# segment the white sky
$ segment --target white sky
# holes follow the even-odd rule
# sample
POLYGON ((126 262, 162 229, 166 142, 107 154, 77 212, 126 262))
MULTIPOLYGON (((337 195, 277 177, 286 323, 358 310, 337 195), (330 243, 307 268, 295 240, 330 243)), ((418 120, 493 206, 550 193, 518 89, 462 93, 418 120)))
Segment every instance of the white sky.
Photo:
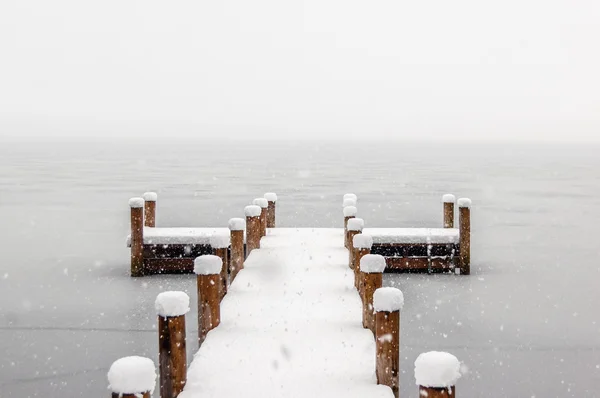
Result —
POLYGON ((101 135, 170 134, 302 137, 331 138, 342 136, 355 137, 519 139, 600 140, 600 3, 596 0, 417 0, 305 0, 179 0, 175 1, 135 0, 1 0, 0 5, 0 135, 101 135))

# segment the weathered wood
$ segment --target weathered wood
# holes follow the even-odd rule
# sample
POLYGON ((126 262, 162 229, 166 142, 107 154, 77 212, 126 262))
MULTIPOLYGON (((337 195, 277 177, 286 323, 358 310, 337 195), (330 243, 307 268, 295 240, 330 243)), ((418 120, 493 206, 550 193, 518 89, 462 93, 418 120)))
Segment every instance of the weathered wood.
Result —
POLYGON ((229 281, 228 274, 229 263, 228 258, 228 248, 213 248, 213 254, 221 258, 223 263, 223 265, 220 273, 221 283, 221 300, 227 293, 229 281))
POLYGON ((357 289, 361 298, 363 297, 362 292, 362 281, 360 269, 360 261, 362 257, 368 254, 371 254, 371 249, 365 248, 354 248, 355 257, 354 262, 355 286, 357 289))
POLYGON ((131 277, 139 277, 144 276, 143 240, 143 207, 131 207, 131 277))
POLYGON ((246 217, 246 246, 247 251, 246 253, 246 257, 249 256, 253 249, 260 249, 261 229, 261 221, 260 217, 252 217, 248 216, 250 217, 246 217))
POLYGON ((375 318, 373 306, 373 295, 376 289, 382 287, 382 279, 383 273, 367 273, 360 271, 361 276, 362 290, 361 288, 363 305, 362 318, 363 327, 371 330, 375 335, 375 318))
POLYGON ((455 386, 448 388, 439 388, 419 386, 419 397, 434 398, 456 398, 456 388, 455 386))
POLYGON ((348 249, 351 242, 348 242, 348 230, 347 225, 348 227, 348 221, 353 218, 355 218, 355 216, 345 216, 344 219, 344 246, 348 249))
POLYGON ((139 393, 133 394, 126 394, 114 393, 114 391, 111 395, 111 398, 151 398, 151 396, 150 392, 139 393))
POLYGON ((269 208, 262 208, 261 206, 260 223, 260 229, 261 237, 262 237, 266 236, 267 224, 267 209, 269 208))
POLYGON ((199 346, 203 343, 209 331, 218 326, 220 321, 221 278, 219 274, 211 275, 197 275, 198 301, 198 320, 199 346))
POLYGON ((452 202, 444 202, 443 205, 443 227, 446 228, 454 228, 454 203, 452 202))
POLYGON ((348 245, 349 259, 349 268, 354 270, 355 265, 354 260, 356 256, 355 250, 353 243, 353 239, 355 235, 361 234, 361 231, 348 231, 351 233, 350 236, 348 240, 349 246, 348 245))
POLYGON ((454 253, 458 256, 459 245, 451 243, 434 243, 430 244, 424 243, 420 244, 410 243, 403 243, 385 244, 377 243, 372 245, 372 253, 382 255, 385 257, 425 257, 430 256, 434 257, 439 256, 450 256, 454 253))
POLYGON ((194 267, 194 258, 145 258, 144 263, 145 275, 158 274, 186 274, 193 273, 194 267))
POLYGON ((230 238, 231 244, 229 268, 230 278, 230 283, 232 283, 240 270, 243 269, 244 257, 244 230, 232 230, 230 233, 230 238))
POLYGON ((399 357, 400 315, 399 311, 388 312, 384 311, 375 312, 376 333, 375 331, 376 343, 376 372, 378 384, 389 386, 394 394, 395 398, 399 396, 399 357))
POLYGON ((146 200, 144 204, 144 225, 147 227, 155 227, 156 221, 156 201, 150 201, 146 200))
MULTIPOLYGON (((444 258, 432 258, 430 259, 426 257, 386 257, 386 272, 446 272, 453 271, 454 267, 453 261, 450 257, 444 258)), ((456 262, 459 259, 455 257, 456 262)))
POLYGON ((169 245, 162 244, 158 245, 154 244, 143 244, 143 254, 145 259, 152 258, 195 258, 202 255, 208 254, 212 254, 213 250, 211 246, 206 244, 167 244, 169 245))
POLYGON ((275 228, 276 226, 276 202, 274 201, 268 201, 267 216, 267 228, 275 228))
POLYGON ((158 320, 159 342, 159 359, 160 381, 160 398, 174 398, 178 396, 185 386, 187 374, 186 339, 185 315, 173 317, 164 317, 159 315, 158 320))
POLYGON ((470 215, 470 207, 459 207, 459 213, 460 243, 459 248, 460 254, 460 262, 459 260, 461 274, 468 275, 470 274, 470 242, 471 238, 470 215))

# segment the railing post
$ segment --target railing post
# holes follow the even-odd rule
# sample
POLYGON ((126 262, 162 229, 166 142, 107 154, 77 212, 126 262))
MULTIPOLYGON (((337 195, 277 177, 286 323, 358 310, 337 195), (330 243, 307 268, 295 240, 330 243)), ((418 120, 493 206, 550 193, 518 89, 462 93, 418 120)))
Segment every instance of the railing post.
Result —
POLYGON ((274 193, 265 193, 264 198, 268 201, 267 218, 267 228, 275 228, 276 226, 276 209, 277 195, 274 193))
POLYGON ((144 209, 144 226, 149 227, 155 227, 156 221, 156 210, 157 194, 154 192, 147 192, 143 194, 143 198, 145 202, 144 209))
POLYGON ((346 242, 348 243, 349 259, 349 266, 352 270, 355 267, 353 262, 354 258, 354 253, 353 240, 354 236, 361 233, 364 226, 364 220, 360 218, 355 218, 348 221, 346 242))
POLYGON ((120 358, 111 365, 107 375, 112 398, 150 398, 156 383, 156 371, 155 366, 152 360, 148 358, 136 356, 120 358))
POLYGON ((228 288, 229 281, 228 274, 229 263, 228 258, 228 250, 230 243, 230 238, 229 234, 224 235, 219 234, 210 236, 210 244, 213 250, 213 254, 221 258, 223 265, 220 273, 221 283, 221 300, 226 295, 228 288))
POLYGON ((470 214, 471 200, 467 198, 462 198, 458 200, 459 214, 459 227, 460 239, 459 246, 460 268, 460 273, 466 275, 470 275, 470 239, 471 241, 470 214))
POLYGON ((454 228, 454 216, 455 210, 454 212, 455 202, 455 196, 451 194, 445 194, 442 199, 443 205, 443 228, 454 228))
POLYGON ((159 352, 160 398, 176 398, 181 392, 186 384, 187 372, 186 341, 186 337, 185 314, 190 310, 189 305, 190 301, 189 297, 186 293, 179 291, 169 291, 158 294, 155 303, 158 319, 159 347, 159 352))
POLYGON ((371 248, 373 244, 373 240, 371 236, 366 234, 361 233, 354 236, 353 240, 354 254, 354 258, 353 262, 354 266, 354 277, 355 288, 357 289, 362 301, 362 283, 360 269, 360 261, 365 255, 370 254, 371 248))
POLYGON ((268 201, 264 198, 257 198, 253 200, 253 205, 259 206, 261 209, 260 219, 260 223, 261 237, 266 236, 267 224, 268 201))
POLYGON ((261 220, 260 218, 262 210, 259 206, 254 205, 250 205, 245 207, 246 224, 246 258, 249 256, 252 250, 260 248, 261 230, 261 220))
POLYGON ((399 289, 391 287, 384 287, 376 290, 373 296, 373 305, 375 313, 376 363, 376 372, 378 384, 389 386, 394 394, 395 398, 399 396, 399 360, 400 312, 404 303, 404 298, 402 293, 399 289))
POLYGON ((139 277, 144 275, 143 254, 143 218, 144 198, 130 198, 129 203, 131 214, 131 233, 130 237, 131 249, 131 277, 139 277))
POLYGON ((347 234, 348 228, 347 230, 348 222, 349 220, 356 217, 357 212, 357 208, 354 206, 348 206, 343 208, 344 220, 344 246, 349 249, 349 243, 347 240, 347 234))
POLYGON ((432 352, 423 353, 419 355, 415 362, 414 372, 416 383, 419 387, 419 396, 430 398, 456 398, 456 382, 461 376, 461 368, 459 360, 453 355, 445 352, 441 352, 431 351, 432 352))
POLYGON ((220 274, 223 264, 220 257, 212 255, 204 255, 196 258, 194 264, 194 271, 197 276, 198 306, 198 320, 199 346, 203 343, 209 331, 216 327, 220 324, 220 306, 221 292, 220 274))
POLYGON ((385 258, 383 256, 374 254, 367 254, 360 259, 360 269, 363 286, 362 292, 363 296, 363 327, 371 330, 375 335, 375 323, 373 307, 373 295, 376 290, 382 287, 383 275, 386 264, 385 258))
POLYGON ((244 257, 244 237, 245 221, 241 218, 233 218, 229 220, 230 238, 230 246, 231 244, 229 270, 230 283, 232 283, 240 270, 243 269, 244 257))

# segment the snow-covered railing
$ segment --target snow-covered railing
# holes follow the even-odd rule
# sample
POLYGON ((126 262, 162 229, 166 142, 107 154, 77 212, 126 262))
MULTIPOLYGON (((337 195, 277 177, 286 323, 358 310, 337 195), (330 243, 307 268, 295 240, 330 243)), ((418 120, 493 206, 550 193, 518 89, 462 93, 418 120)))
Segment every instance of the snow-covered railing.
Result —
POLYGON ((461 376, 461 366, 459 361, 454 355, 444 352, 431 351, 419 355, 414 364, 414 374, 416 383, 419 387, 419 396, 430 398, 456 398, 456 393, 455 385, 457 381, 461 376))
POLYGON ((112 364, 107 375, 112 398, 150 398, 154 390, 156 382, 156 375, 155 366, 152 360, 144 357, 134 356, 120 358, 112 364))

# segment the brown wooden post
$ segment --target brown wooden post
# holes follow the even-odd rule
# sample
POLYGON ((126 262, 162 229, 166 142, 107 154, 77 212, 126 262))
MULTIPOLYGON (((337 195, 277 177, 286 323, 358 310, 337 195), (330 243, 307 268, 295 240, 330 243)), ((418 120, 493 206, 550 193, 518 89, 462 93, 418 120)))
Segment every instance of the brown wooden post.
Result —
POLYGON ((375 321, 373 307, 373 295, 376 290, 382 287, 383 277, 382 279, 386 264, 385 258, 383 256, 375 254, 367 254, 360 259, 360 269, 362 282, 363 310, 363 327, 371 330, 375 335, 375 321))
POLYGON ((254 199, 253 204, 259 206, 261 209, 260 219, 261 233, 261 237, 266 236, 267 226, 267 221, 268 201, 264 198, 258 198, 254 199))
POLYGON ((137 356, 132 356, 119 359, 112 364, 107 375, 112 398, 150 398, 156 383, 156 372, 154 364, 151 359, 137 356))
POLYGON ((246 222, 246 259, 252 251, 252 250, 260 248, 261 230, 261 220, 260 218, 262 210, 259 206, 254 205, 250 205, 245 207, 246 222))
POLYGON ((399 289, 391 287, 385 287, 375 290, 373 297, 373 304, 375 315, 376 363, 376 374, 378 384, 389 386, 394 394, 395 398, 399 396, 399 380, 400 316, 400 311, 403 307, 404 299, 402 292, 399 289))
POLYGON ((220 323, 221 278, 220 274, 223 265, 221 257, 213 255, 203 255, 195 259, 194 267, 194 271, 197 275, 198 305, 198 320, 199 346, 203 343, 209 331, 217 327, 220 323))
POLYGON ((189 297, 186 293, 178 291, 161 292, 157 297, 155 303, 158 317, 159 351, 160 398, 175 398, 180 394, 186 384, 187 376, 186 339, 185 314, 190 311, 189 305, 190 301, 189 297))
POLYGON ((129 203, 131 214, 131 233, 130 237, 131 251, 131 277, 137 277, 144 276, 143 251, 143 214, 144 202, 143 198, 130 198, 129 203))
POLYGON ((264 198, 267 199, 268 203, 267 216, 267 228, 275 228, 276 226, 276 209, 277 195, 274 193, 265 193, 264 198))
POLYGON ((467 198, 462 198, 458 200, 459 214, 459 229, 460 233, 459 254, 460 273, 466 275, 470 275, 470 244, 471 238, 470 223, 470 214, 471 200, 467 198))
POLYGON ((156 210, 157 194, 154 192, 147 192, 143 194, 143 198, 145 202, 144 209, 144 226, 149 227, 155 227, 156 221, 156 210))
POLYGON ((349 243, 347 240, 348 236, 347 235, 347 229, 348 221, 351 219, 356 217, 357 212, 357 208, 354 206, 348 206, 343 208, 344 220, 344 246, 349 249, 349 243))
POLYGON ((213 250, 213 254, 221 258, 223 265, 220 273, 221 283, 221 300, 226 294, 228 289, 229 281, 228 268, 229 270, 228 251, 230 243, 230 235, 228 234, 223 235, 219 234, 215 234, 210 237, 210 244, 213 250))
POLYGON ((454 214, 455 200, 455 196, 451 194, 445 194, 442 199, 443 205, 443 228, 454 228, 454 214))
POLYGON ((360 218, 355 218, 348 220, 347 233, 346 241, 348 242, 349 260, 349 266, 352 270, 354 267, 353 258, 354 260, 354 253, 353 240, 354 236, 361 233, 364 226, 364 220, 360 218))
POLYGON ((423 353, 419 355, 415 362, 414 371, 416 382, 419 387, 419 396, 431 398, 456 398, 456 382, 461 376, 461 368, 459 360, 453 355, 445 352, 441 352, 431 351, 432 352, 423 353))
POLYGON ((230 248, 231 246, 230 255, 229 270, 230 284, 232 283, 240 270, 243 269, 244 257, 244 237, 245 221, 241 218, 233 218, 229 220, 230 238, 230 248))
POLYGON ((354 254, 354 276, 355 288, 357 289, 362 301, 362 282, 360 270, 360 261, 365 255, 370 254, 371 248, 373 244, 373 240, 370 235, 361 233, 354 236, 353 240, 354 254))

